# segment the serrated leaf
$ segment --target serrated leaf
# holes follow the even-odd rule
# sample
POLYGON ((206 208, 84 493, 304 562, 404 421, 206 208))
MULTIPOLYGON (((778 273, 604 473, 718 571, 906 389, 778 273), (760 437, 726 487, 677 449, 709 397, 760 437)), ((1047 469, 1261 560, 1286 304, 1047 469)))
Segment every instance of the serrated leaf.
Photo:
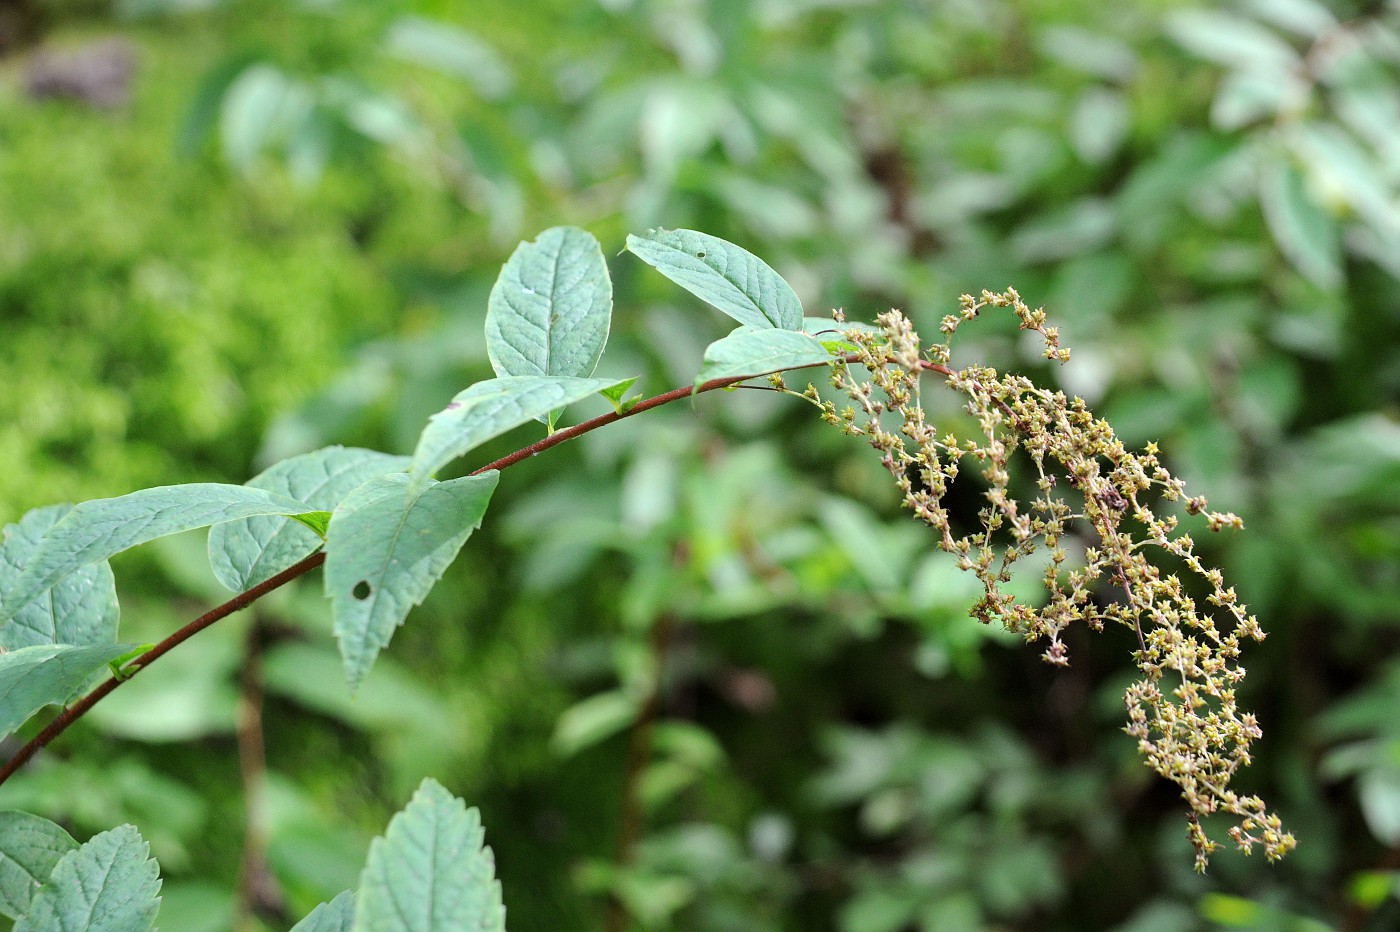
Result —
POLYGON ((93 674, 132 649, 132 645, 108 644, 79 647, 63 645, 36 645, 0 654, 0 735, 9 734, 36 712, 48 704, 64 704, 87 684, 93 674))
POLYGON ((1268 226, 1281 251, 1301 273, 1320 287, 1331 289, 1337 287, 1342 280, 1341 247, 1338 229, 1330 214, 1309 196, 1302 175, 1289 163, 1280 163, 1267 169, 1262 179, 1261 202, 1268 226))
POLYGON ((14 925, 15 932, 148 932, 152 927, 160 904, 158 866, 149 856, 149 846, 132 825, 123 825, 98 835, 60 859, 48 880, 35 895, 29 912, 14 925))
POLYGON ((828 362, 835 358, 824 344, 813 336, 798 331, 741 328, 713 343, 706 349, 702 366, 696 380, 696 386, 715 379, 762 375, 786 369, 828 362))
POLYGON ((458 394, 444 410, 431 416, 417 444, 409 472, 413 479, 411 489, 421 489, 433 474, 448 463, 498 435, 593 394, 616 386, 627 380, 589 379, 555 376, 509 376, 476 383, 458 394))
POLYGON ((334 629, 352 689, 363 677, 413 606, 420 604, 474 530, 479 527, 499 477, 497 470, 440 483, 429 480, 425 489, 410 489, 408 475, 396 472, 372 479, 348 495, 335 511, 326 543, 325 591, 333 606, 334 629))
POLYGON ((0 624, 10 620, 23 608, 67 576, 122 551, 157 538, 228 521, 260 515, 291 515, 314 510, 288 497, 242 486, 207 483, 150 488, 115 498, 94 500, 79 504, 52 526, 32 555, 23 573, 10 590, 1 593, 0 624))
POLYGON ((738 246, 716 237, 695 231, 681 230, 653 230, 642 236, 628 235, 627 248, 671 280, 742 324, 757 328, 800 329, 803 316, 800 300, 787 282, 762 260, 738 246))
POLYGON ((28 912, 35 892, 47 881, 55 866, 64 855, 78 848, 77 842, 59 825, 33 814, 15 810, 2 810, 0 814, 0 913, 14 920, 28 912))
POLYGON ((353 929, 359 932, 505 932, 505 912, 491 848, 483 847, 484 832, 477 809, 471 809, 430 778, 422 783, 407 807, 392 819, 384 836, 372 841, 366 866, 361 876, 353 929))
MULTIPOLYGON (((208 545, 211 566, 218 580, 233 591, 245 591, 316 551, 324 541, 313 529, 294 519, 278 516, 258 516, 220 524, 211 529, 208 545)), ((333 446, 280 461, 248 482, 246 486, 286 496, 304 504, 308 511, 331 512, 355 488, 377 475, 407 469, 410 459, 365 449, 333 446)))
POLYGON ((607 341, 612 313, 612 285, 600 245, 592 235, 577 227, 555 227, 541 233, 534 242, 521 242, 503 268, 491 292, 485 326, 488 355, 497 376, 550 376, 589 377, 594 372, 607 341))
MULTIPOLYGON (((11 650, 42 644, 63 644, 78 646, 113 643, 117 635, 119 608, 112 571, 105 560, 79 570, 49 589, 46 598, 36 599, 18 611, 12 619, 0 628, 0 648, 11 650)), ((12 590, 47 532, 73 508, 63 503, 29 511, 18 523, 4 528, 4 543, 0 547, 0 594, 12 590)))
POLYGON ((320 904, 305 918, 292 928, 291 932, 352 932, 355 910, 355 899, 352 891, 345 891, 327 903, 320 904))

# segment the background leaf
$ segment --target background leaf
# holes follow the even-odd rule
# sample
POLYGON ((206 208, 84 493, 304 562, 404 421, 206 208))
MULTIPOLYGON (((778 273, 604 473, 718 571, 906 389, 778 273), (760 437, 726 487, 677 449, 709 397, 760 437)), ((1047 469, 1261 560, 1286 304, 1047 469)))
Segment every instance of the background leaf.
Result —
POLYGON ((626 248, 683 288, 745 325, 759 328, 800 329, 803 316, 800 300, 787 282, 762 260, 742 248, 717 237, 691 230, 669 230, 657 229, 640 236, 628 235, 626 248))
POLYGON ((756 376, 794 367, 829 362, 834 356, 816 337, 797 331, 741 328, 713 343, 706 349, 702 366, 695 382, 697 386, 707 381, 745 375, 756 376))
POLYGON ((423 782, 406 808, 391 820, 384 836, 372 842, 356 900, 355 932, 459 932, 466 929, 494 932, 505 931, 505 913, 491 849, 483 847, 484 833, 477 809, 471 809, 432 779, 423 782))
POLYGON ((1310 197, 1302 174, 1292 165, 1285 162, 1266 167, 1262 179, 1260 194, 1261 204, 1270 230, 1281 251, 1300 272, 1322 288, 1333 288, 1340 284, 1342 277, 1340 238, 1337 227, 1330 214, 1310 197))
MULTIPOLYGON (((65 578, 47 592, 46 597, 32 601, 0 628, 0 648, 11 650, 41 644, 63 644, 78 646, 113 643, 116 639, 120 611, 112 571, 105 560, 83 568, 65 578)), ((19 523, 5 527, 4 542, 0 547, 0 594, 13 588, 44 536, 73 506, 54 505, 29 511, 19 523)))
POLYGON ((0 654, 0 735, 11 733, 39 709, 47 705, 65 703, 110 661, 131 650, 133 645, 110 644, 79 647, 60 645, 36 645, 0 654))
POLYGON ((51 821, 29 813, 15 810, 2 810, 0 814, 0 913, 14 920, 28 912, 34 894, 48 879, 55 866, 64 855, 78 848, 78 844, 62 827, 51 821))
POLYGON ((476 383, 455 396, 446 409, 432 416, 423 431, 414 452, 410 472, 413 478, 412 489, 420 488, 440 468, 490 439, 590 395, 621 384, 628 380, 586 379, 557 376, 509 376, 476 383))
POLYGON ((612 285, 599 242, 587 231, 574 227, 555 227, 541 233, 533 242, 521 242, 505 265, 491 292, 486 320, 486 345, 493 366, 498 376, 554 376, 587 377, 593 374, 607 341, 612 315, 612 285))
POLYGON ((15 924, 15 932, 144 932, 153 928, 160 901, 158 894, 161 885, 155 860, 149 857, 149 846, 132 825, 123 825, 94 837, 77 849, 64 855, 55 867, 49 879, 34 896, 30 912, 15 924))
POLYGON ((150 488, 116 498, 92 500, 76 506, 50 529, 34 552, 19 579, 5 593, 0 612, 0 624, 14 617, 17 612, 66 576, 89 565, 150 540, 217 523, 260 515, 291 515, 315 510, 284 496, 242 486, 206 483, 150 488))
POLYGON ((352 687, 360 681, 413 606, 420 604, 482 519, 500 475, 493 471, 440 483, 432 482, 420 491, 410 489, 408 476, 399 472, 373 479, 351 493, 335 511, 326 545, 325 593, 332 602, 335 634, 339 642, 347 677, 352 687))
MULTIPOLYGON (((322 538, 299 521, 279 516, 257 516, 218 524, 210 530, 208 546, 211 567, 221 583, 238 593, 254 586, 314 552, 322 543, 322 538)), ((331 512, 348 493, 376 475, 407 468, 410 459, 369 450, 334 446, 280 461, 248 482, 247 486, 290 497, 313 511, 331 512)))

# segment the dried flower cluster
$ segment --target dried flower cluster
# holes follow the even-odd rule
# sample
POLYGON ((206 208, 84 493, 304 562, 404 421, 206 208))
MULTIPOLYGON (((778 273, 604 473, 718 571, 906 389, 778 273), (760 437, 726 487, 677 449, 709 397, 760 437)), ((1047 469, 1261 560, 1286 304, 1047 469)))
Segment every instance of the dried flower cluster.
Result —
POLYGON ((960 313, 943 318, 944 341, 924 351, 908 319, 896 310, 879 316, 879 330, 845 332, 855 351, 833 369, 833 382, 853 403, 841 410, 808 389, 827 421, 876 448, 903 494, 905 505, 939 534, 941 547, 976 575, 986 589, 973 612, 984 623, 996 621, 1032 641, 1046 641, 1044 659, 1053 664, 1068 663, 1062 633, 1077 620, 1099 632, 1109 621, 1134 631, 1141 678, 1127 689, 1128 726, 1150 768, 1179 785, 1190 807, 1189 832, 1200 871, 1217 845, 1203 832, 1198 816, 1224 811, 1238 819, 1229 834, 1246 854, 1260 843, 1269 860, 1280 858, 1297 844, 1257 796, 1240 796, 1229 787, 1236 770, 1250 762, 1250 743, 1262 734, 1254 716, 1237 708, 1235 689, 1246 673, 1239 663, 1242 639, 1262 640, 1264 633, 1216 569, 1202 565, 1176 514, 1157 514, 1153 504, 1182 502, 1187 515, 1203 515, 1211 531, 1243 526, 1235 514, 1209 511, 1204 497, 1191 497, 1160 461, 1155 444, 1131 453, 1081 399, 1039 388, 1026 378, 982 367, 951 369, 951 340, 960 326, 988 308, 1007 308, 1018 316, 1021 329, 1041 334, 1046 358, 1063 362, 1070 358, 1041 309, 1030 310, 1015 291, 961 297, 960 313), (920 399, 920 377, 926 370, 944 375, 947 385, 964 396, 982 435, 971 439, 940 432, 928 423, 920 399), (955 531, 945 499, 964 462, 976 463, 985 482, 979 529, 962 536, 955 531), (1039 608, 1018 601, 1006 589, 1015 563, 1039 553, 1048 600, 1039 608), (1148 559, 1153 554, 1202 580, 1209 608, 1197 604, 1180 577, 1148 559), (1024 463, 1038 493, 1019 502, 1011 492, 1013 458, 1024 463), (1082 547, 1082 559, 1071 560, 1066 545, 1082 547))

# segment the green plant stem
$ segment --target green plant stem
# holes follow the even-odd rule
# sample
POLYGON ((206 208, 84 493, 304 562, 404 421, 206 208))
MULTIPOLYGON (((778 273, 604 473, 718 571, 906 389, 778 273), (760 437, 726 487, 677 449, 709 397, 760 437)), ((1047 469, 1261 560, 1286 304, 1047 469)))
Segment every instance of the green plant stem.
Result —
MULTIPOLYGON (((123 668, 121 679, 113 677, 64 710, 37 735, 24 745, 0 770, 0 786, 40 750, 61 734, 116 688, 173 648, 223 618, 248 606, 266 594, 320 566, 325 560, 325 551, 319 551, 267 580, 236 596, 184 626, 123 668)), ((504 469, 569 440, 617 421, 689 396, 725 388, 758 376, 741 376, 709 381, 697 387, 685 386, 641 401, 623 413, 609 412, 553 434, 473 471, 472 475, 504 469)), ((828 363, 815 363, 793 369, 814 368, 828 363)))

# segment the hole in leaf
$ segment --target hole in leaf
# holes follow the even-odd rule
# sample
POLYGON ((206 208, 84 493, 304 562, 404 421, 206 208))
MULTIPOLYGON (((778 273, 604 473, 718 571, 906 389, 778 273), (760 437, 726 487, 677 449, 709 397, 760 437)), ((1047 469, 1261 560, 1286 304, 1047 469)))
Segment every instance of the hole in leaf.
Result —
POLYGON ((696 253, 696 257, 701 259, 705 258, 706 254, 706 253, 702 251, 696 253))
POLYGON ((365 600, 371 595, 372 587, 368 581, 362 580, 356 584, 352 590, 352 596, 358 600, 365 600))

